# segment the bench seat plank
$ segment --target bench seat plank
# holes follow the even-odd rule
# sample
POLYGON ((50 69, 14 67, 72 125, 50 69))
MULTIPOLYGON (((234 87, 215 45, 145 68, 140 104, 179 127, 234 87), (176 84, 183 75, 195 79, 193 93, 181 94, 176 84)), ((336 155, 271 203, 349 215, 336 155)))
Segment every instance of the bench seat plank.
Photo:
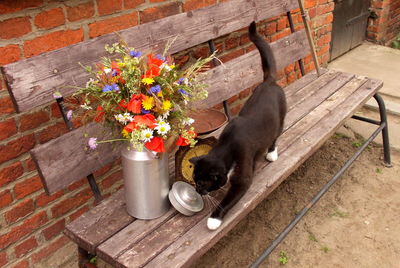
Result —
MULTIPOLYGON (((151 49, 158 50, 165 45, 168 40, 178 37, 170 49, 170 53, 178 52, 215 38, 245 28, 254 20, 261 20, 283 14, 298 7, 297 0, 289 0, 285 2, 277 0, 270 0, 267 5, 264 0, 231 0, 231 1, 218 4, 200 9, 178 14, 127 29, 118 31, 119 35, 131 46, 143 51, 151 49)), ((26 111, 49 102, 53 99, 52 95, 55 90, 59 90, 65 96, 72 94, 76 89, 67 86, 83 86, 89 78, 88 74, 79 67, 78 62, 87 65, 97 63, 101 57, 108 55, 104 50, 104 45, 116 43, 121 38, 116 34, 112 33, 50 52, 9 64, 1 68, 4 74, 12 97, 18 112, 26 111)))
MULTIPOLYGON (((329 112, 329 117, 324 117, 293 142, 285 151, 281 152, 280 156, 278 160, 265 166, 262 170, 256 173, 252 185, 245 195, 226 217, 221 227, 215 231, 208 231, 206 225, 206 218, 201 221, 173 244, 150 262, 146 267, 189 267, 196 259, 202 255, 209 249, 223 236, 230 230, 284 180, 328 139, 340 125, 343 121, 350 117, 356 110, 382 86, 382 82, 375 80, 366 81, 362 79, 358 80, 360 87, 355 86, 346 88, 347 93, 350 88, 356 88, 357 90, 349 96, 346 101, 342 101, 339 105, 328 108, 329 112)), ((307 116, 302 120, 308 120, 307 116)), ((336 101, 332 99, 327 102, 336 101)), ((310 116, 315 116, 315 113, 310 116)))
MULTIPOLYGON (((96 234, 102 231, 97 228, 108 224, 108 216, 104 215, 101 213, 96 213, 86 212, 90 214, 81 220, 79 219, 71 223, 66 226, 66 234, 79 244, 83 244, 85 249, 91 252, 95 248, 102 242, 107 240, 110 237, 121 230, 120 226, 110 225, 116 228, 113 232, 103 232, 101 236, 97 237, 96 234), (87 223, 87 230, 83 232, 76 232, 81 229, 81 225, 89 218, 93 220, 89 223, 87 223)), ((313 92, 320 90, 312 80, 317 78, 315 71, 314 71, 301 78, 294 83, 285 88, 285 93, 289 95, 288 100, 288 105, 290 106, 296 102, 296 97, 290 97, 293 95, 298 97, 299 95, 293 94, 297 91, 303 90, 305 87, 313 92), (311 87, 305 86, 310 82, 313 86, 311 87)), ((122 204, 118 207, 112 207, 109 211, 120 209, 124 214, 120 218, 121 226, 128 226, 120 232, 122 236, 125 233, 129 233, 131 229, 136 228, 137 224, 133 223, 129 225, 133 220, 126 212, 122 204)), ((119 256, 130 245, 121 245, 115 247, 115 251, 110 252, 106 250, 108 247, 107 241, 104 247, 100 246, 98 254, 107 258, 104 254, 109 254, 111 256, 119 256)), ((317 83, 321 87, 331 81, 322 76, 318 79, 323 79, 326 83, 317 83)), ((302 117, 302 114, 291 113, 293 117, 302 117)), ((118 196, 122 199, 124 199, 124 195, 118 192, 118 196)), ((98 206, 109 206, 108 203, 103 203, 98 206)), ((170 168, 171 175, 175 168, 170 168)), ((324 69, 322 70, 325 74, 328 71, 324 69)), ((110 244, 118 244, 111 241, 110 244)), ((173 160, 169 163, 173 165, 173 160)), ((290 120, 294 121, 296 120, 292 119, 290 120)), ((112 204, 116 204, 113 201, 112 204)))
POLYGON ((111 197, 82 215, 74 221, 66 226, 64 233, 79 245, 90 253, 94 254, 98 245, 123 228, 135 220, 134 218, 127 214, 125 203, 124 190, 122 189, 112 195, 111 197))

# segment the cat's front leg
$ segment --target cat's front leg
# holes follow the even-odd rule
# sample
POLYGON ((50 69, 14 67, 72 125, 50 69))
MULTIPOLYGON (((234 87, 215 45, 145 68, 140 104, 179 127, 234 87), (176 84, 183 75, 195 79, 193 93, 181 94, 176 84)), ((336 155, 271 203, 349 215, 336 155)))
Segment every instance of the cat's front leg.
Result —
POLYGON ((230 180, 231 186, 226 195, 223 199, 218 207, 214 211, 208 219, 207 224, 208 229, 215 230, 221 226, 223 219, 226 214, 240 199, 244 195, 251 184, 252 180, 253 171, 252 166, 253 165, 252 160, 247 160, 247 163, 244 165, 237 164, 234 172, 230 180))

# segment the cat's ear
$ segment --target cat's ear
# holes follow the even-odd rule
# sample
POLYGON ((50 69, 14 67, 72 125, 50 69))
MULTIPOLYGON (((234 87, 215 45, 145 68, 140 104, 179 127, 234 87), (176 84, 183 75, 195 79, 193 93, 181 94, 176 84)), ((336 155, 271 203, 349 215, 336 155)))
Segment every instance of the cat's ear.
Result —
POLYGON ((189 159, 189 162, 195 165, 197 164, 199 160, 200 160, 205 156, 200 156, 198 157, 194 157, 189 159))

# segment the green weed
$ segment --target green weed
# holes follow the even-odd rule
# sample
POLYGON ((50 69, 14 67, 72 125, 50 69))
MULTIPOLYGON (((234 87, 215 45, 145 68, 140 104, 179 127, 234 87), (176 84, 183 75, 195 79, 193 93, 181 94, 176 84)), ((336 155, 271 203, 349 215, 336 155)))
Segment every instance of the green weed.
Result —
POLYGON ((340 210, 336 208, 332 214, 331 212, 331 216, 334 216, 342 218, 346 218, 350 215, 349 214, 348 212, 340 211, 340 210))
POLYGON ((324 246, 320 249, 325 253, 328 253, 330 250, 330 248, 326 246, 324 246))
POLYGON ((384 173, 383 172, 381 168, 376 168, 376 173, 380 174, 384 173))
POLYGON ((286 252, 285 251, 281 251, 280 253, 279 262, 283 265, 287 264, 289 260, 289 258, 286 252))
POLYGON ((309 238, 311 241, 318 242, 318 240, 315 235, 315 234, 309 231, 308 230, 309 236, 309 238))

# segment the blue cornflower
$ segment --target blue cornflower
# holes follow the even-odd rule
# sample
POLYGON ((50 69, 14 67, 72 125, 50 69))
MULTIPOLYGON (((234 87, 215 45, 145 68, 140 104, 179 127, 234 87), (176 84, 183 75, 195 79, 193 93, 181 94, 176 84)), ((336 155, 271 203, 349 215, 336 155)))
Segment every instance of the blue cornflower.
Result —
POLYGON ((180 85, 184 83, 185 82, 185 78, 179 78, 177 83, 180 85))
POLYGON ((133 57, 139 57, 143 54, 141 52, 132 50, 132 51, 129 52, 130 56, 133 57))
POLYGON ((141 113, 144 114, 149 114, 150 112, 150 111, 143 108, 141 108, 141 113))
POLYGON ((112 90, 117 91, 119 91, 119 87, 115 82, 112 86, 111 84, 112 90))
POLYGON ((186 91, 183 89, 179 89, 178 91, 183 94, 190 96, 192 95, 190 94, 186 91))
POLYGON ((112 91, 113 89, 114 88, 110 85, 105 85, 102 90, 104 92, 112 91))
POLYGON ((113 77, 118 75, 118 71, 114 69, 112 71, 112 75, 113 77))
POLYGON ((150 88, 150 90, 151 92, 155 94, 161 91, 161 89, 160 85, 157 85, 150 88))
POLYGON ((156 54, 155 58, 156 56, 156 58, 161 60, 164 61, 167 59, 160 54, 156 54))

